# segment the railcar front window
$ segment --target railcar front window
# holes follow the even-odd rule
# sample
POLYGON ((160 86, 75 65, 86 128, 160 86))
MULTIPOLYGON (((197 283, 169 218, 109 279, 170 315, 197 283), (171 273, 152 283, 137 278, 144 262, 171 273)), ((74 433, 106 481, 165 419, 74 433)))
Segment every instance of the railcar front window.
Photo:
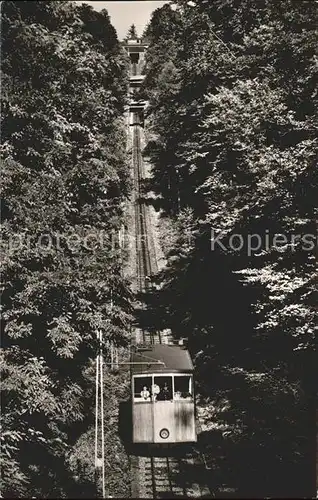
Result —
POLYGON ((191 376, 185 376, 181 375, 183 376, 175 376, 174 379, 174 400, 192 400, 193 396, 193 381, 191 376))
POLYGON ((134 402, 140 402, 151 401, 151 391, 152 377, 134 377, 133 389, 134 397, 134 402))
POLYGON ((172 392, 172 376, 162 376, 158 377, 154 377, 154 383, 152 389, 153 400, 156 401, 170 401, 173 399, 172 392))

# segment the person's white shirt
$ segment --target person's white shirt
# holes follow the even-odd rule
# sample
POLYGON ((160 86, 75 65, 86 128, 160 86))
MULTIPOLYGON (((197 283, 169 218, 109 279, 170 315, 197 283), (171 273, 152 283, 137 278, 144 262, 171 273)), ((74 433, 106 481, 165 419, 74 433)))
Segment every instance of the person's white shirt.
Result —
POLYGON ((153 384, 151 389, 152 391, 152 395, 154 400, 156 400, 157 396, 160 392, 160 388, 159 385, 155 384, 153 384))
POLYGON ((150 393, 147 388, 142 388, 144 389, 140 392, 140 396, 145 400, 149 400, 150 398, 150 393))

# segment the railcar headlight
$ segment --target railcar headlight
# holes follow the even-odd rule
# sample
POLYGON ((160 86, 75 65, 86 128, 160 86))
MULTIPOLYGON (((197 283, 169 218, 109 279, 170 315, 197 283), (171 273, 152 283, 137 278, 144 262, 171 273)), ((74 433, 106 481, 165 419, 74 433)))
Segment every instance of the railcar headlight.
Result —
POLYGON ((168 438, 170 434, 168 430, 169 429, 164 428, 160 430, 159 434, 162 439, 166 439, 168 438))

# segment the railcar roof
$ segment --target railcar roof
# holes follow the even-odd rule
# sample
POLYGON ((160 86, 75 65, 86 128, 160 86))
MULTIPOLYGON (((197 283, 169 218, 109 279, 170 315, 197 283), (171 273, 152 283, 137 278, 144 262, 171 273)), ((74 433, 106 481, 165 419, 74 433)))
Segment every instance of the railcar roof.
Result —
POLYGON ((157 344, 159 345, 154 345, 146 349, 140 348, 133 352, 131 358, 132 363, 139 363, 131 365, 132 374, 151 373, 160 372, 164 373, 173 372, 186 372, 193 371, 193 364, 188 350, 181 346, 157 344), (163 364, 155 363, 160 360, 163 364))

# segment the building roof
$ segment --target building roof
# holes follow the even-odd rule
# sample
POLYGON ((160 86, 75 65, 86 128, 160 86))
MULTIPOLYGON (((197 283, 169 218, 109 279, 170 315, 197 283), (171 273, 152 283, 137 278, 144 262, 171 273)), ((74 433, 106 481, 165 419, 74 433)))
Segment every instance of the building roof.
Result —
POLYGON ((193 364, 188 350, 181 346, 157 344, 147 348, 140 348, 135 351, 137 352, 132 353, 131 359, 132 363, 143 363, 141 364, 132 364, 131 367, 132 374, 150 373, 163 372, 161 373, 182 372, 189 372, 193 371, 193 364), (155 362, 160 360, 161 364, 155 362))
POLYGON ((145 75, 143 74, 139 74, 141 75, 131 75, 130 77, 130 81, 142 81, 145 77, 145 75))

